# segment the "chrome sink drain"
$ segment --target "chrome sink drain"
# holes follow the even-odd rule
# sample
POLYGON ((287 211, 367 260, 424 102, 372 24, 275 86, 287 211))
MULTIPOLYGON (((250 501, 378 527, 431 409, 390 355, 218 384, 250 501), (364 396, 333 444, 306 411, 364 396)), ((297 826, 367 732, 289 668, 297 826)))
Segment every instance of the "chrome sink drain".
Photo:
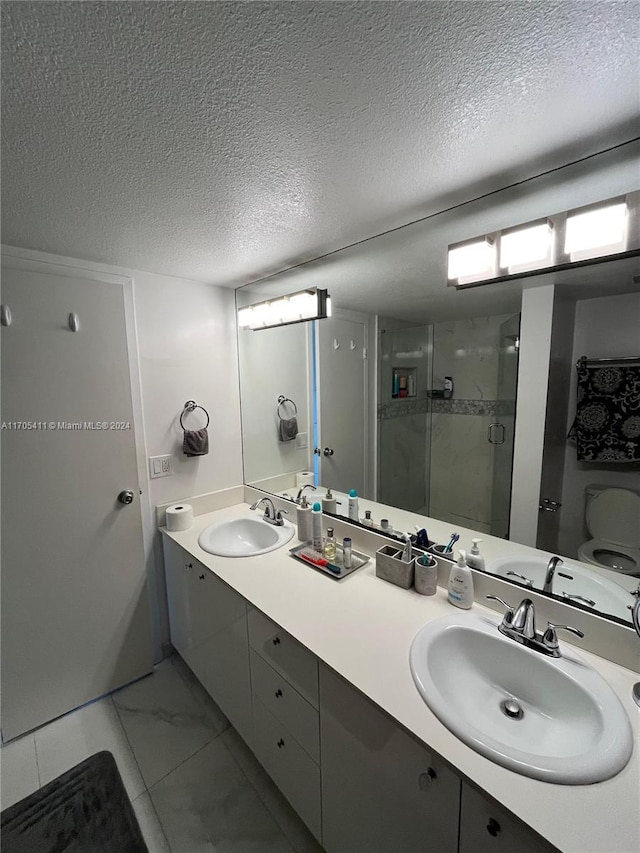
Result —
POLYGON ((521 719, 524 715, 524 711, 516 700, 512 699, 505 699, 500 704, 500 708, 505 715, 511 719, 521 719))

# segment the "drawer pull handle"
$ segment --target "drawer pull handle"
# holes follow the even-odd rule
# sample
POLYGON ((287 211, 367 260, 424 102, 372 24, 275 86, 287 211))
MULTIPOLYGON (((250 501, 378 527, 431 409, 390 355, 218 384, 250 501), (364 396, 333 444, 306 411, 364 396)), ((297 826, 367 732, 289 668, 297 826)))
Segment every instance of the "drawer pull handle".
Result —
POLYGON ((275 697, 278 698, 282 697, 283 694, 281 689, 278 689, 275 693, 275 697))
POLYGON ((278 748, 280 748, 284 747, 285 743, 283 739, 280 739, 277 743, 278 748))
POLYGON ((430 767, 427 771, 419 774, 418 779, 418 786, 421 791, 428 791, 431 787, 433 782, 437 777, 436 772, 430 767))
POLYGON ((272 641, 273 645, 278 645, 282 642, 281 641, 279 637, 275 637, 272 641))
POLYGON ((193 568, 193 564, 192 563, 188 563, 186 566, 187 569, 191 569, 193 568))
POLYGON ((495 837, 498 835, 501 830, 500 824, 493 818, 490 818, 486 828, 489 834, 495 837))
POLYGON ((205 575, 204 574, 200 574, 199 577, 200 580, 204 580, 205 579, 205 575))

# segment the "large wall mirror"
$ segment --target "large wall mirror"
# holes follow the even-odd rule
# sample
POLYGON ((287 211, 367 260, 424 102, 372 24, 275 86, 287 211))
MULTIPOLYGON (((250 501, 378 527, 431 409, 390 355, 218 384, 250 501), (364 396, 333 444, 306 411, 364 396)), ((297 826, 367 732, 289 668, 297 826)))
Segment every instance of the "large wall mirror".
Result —
MULTIPOLYGON (((631 593, 640 583, 640 260, 635 256, 462 290, 447 287, 447 245, 485 233, 637 190, 640 186, 640 143, 635 142, 529 180, 236 290, 238 308, 309 288, 325 288, 331 296, 330 318, 256 331, 238 329, 245 482, 294 501, 306 483, 315 500, 332 490, 336 514, 347 516, 347 493, 354 488, 360 497, 359 523, 379 525, 401 510, 487 535, 510 539, 560 556, 585 580, 575 594, 553 589, 565 602, 628 623, 631 593), (568 435, 583 388, 575 365, 583 355, 602 386, 621 381, 619 409, 609 414, 626 422, 627 459, 603 451, 598 462, 582 461, 568 435)), ((523 587, 542 588, 543 566, 527 566, 508 580, 523 587)))

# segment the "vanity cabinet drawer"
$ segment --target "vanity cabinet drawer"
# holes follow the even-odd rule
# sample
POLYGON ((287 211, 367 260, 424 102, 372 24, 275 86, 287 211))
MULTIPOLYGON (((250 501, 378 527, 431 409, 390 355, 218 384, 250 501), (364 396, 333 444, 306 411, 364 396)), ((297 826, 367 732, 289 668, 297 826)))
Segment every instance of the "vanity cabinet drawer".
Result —
POLYGON ((556 847, 543 839, 530 828, 507 811, 491 801, 464 781, 462 787, 459 853, 516 853, 559 853, 556 847))
POLYGON ((275 783, 317 839, 321 841, 320 772, 319 767, 299 744, 288 729, 270 713, 261 701, 254 693, 254 750, 255 754, 275 783))
POLYGON ((318 709, 318 660, 306 649, 286 632, 258 611, 252 608, 249 612, 249 644, 258 654, 290 683, 314 708, 318 709))
POLYGON ((319 712, 295 690, 284 677, 279 674, 252 650, 251 655, 251 677, 253 693, 280 722, 284 724, 315 762, 319 762, 319 712))

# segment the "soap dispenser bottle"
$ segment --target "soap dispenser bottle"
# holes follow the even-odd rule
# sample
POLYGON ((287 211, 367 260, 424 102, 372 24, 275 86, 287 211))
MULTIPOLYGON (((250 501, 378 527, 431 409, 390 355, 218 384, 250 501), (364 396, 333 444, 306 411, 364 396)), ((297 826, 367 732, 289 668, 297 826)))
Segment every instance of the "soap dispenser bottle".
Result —
POLYGON ((309 542, 312 538, 311 507, 307 500, 306 495, 303 495, 301 504, 297 508, 296 515, 297 519, 297 538, 302 542, 309 542))
POLYGON ((333 495, 330 487, 328 487, 325 497, 322 498, 322 510, 329 513, 336 514, 337 512, 337 500, 333 495))
POLYGON ((467 564, 470 568, 484 570, 485 568, 485 560, 478 548, 478 544, 483 540, 475 538, 477 539, 472 539, 472 547, 467 556, 467 564))
POLYGON ((473 579, 471 571, 467 565, 466 558, 466 554, 464 550, 459 550, 457 563, 452 566, 450 573, 448 588, 448 599, 451 604, 462 609, 469 609, 472 607, 474 598, 473 579))

